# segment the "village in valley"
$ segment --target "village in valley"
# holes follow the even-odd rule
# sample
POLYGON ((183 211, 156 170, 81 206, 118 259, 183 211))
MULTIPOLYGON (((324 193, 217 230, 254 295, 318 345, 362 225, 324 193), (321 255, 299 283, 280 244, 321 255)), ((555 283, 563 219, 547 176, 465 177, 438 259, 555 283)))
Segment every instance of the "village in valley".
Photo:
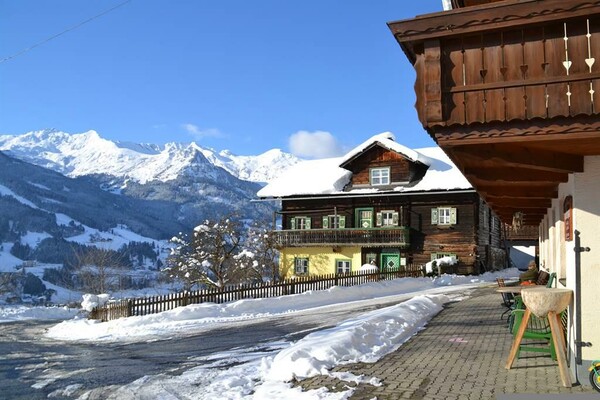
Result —
MULTIPOLYGON (((600 390, 600 316, 593 306, 598 279, 600 139, 599 104, 600 5, 590 0, 443 0, 420 14, 389 15, 381 21, 393 46, 384 53, 412 73, 414 104, 389 98, 384 106, 400 110, 410 131, 367 130, 343 143, 325 131, 299 131, 288 137, 289 152, 270 145, 274 138, 237 140, 215 128, 178 124, 195 141, 129 142, 91 130, 76 134, 52 129, 0 135, 0 339, 2 398, 11 399, 471 399, 519 398, 523 395, 555 395, 559 398, 595 398, 600 390), (257 155, 238 155, 229 150, 214 150, 219 141, 248 147, 262 141, 270 144, 257 155)), ((150 11, 128 0, 0 61, 0 67, 78 31, 128 9, 150 11)), ((224 75, 234 66, 226 64, 215 69, 224 75)), ((164 132, 167 124, 155 124, 156 132, 164 132)))

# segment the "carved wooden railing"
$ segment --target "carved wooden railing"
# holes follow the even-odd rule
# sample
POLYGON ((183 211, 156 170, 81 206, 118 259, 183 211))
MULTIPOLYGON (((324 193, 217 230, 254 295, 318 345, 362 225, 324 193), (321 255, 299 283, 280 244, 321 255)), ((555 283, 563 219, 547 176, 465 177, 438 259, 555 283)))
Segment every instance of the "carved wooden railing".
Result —
POLYGON ((408 247, 410 244, 408 227, 400 227, 398 228, 360 229, 325 229, 303 230, 285 230, 275 232, 276 242, 279 247, 322 246, 357 245, 408 247))
POLYGON ((464 9, 448 13, 441 13, 389 24, 398 41, 405 44, 417 72, 416 88, 418 116, 426 127, 478 124, 588 115, 597 115, 600 109, 600 64, 597 60, 600 55, 600 2, 588 0, 563 1, 559 0, 542 1, 524 1, 507 4, 499 3, 483 8, 464 9))

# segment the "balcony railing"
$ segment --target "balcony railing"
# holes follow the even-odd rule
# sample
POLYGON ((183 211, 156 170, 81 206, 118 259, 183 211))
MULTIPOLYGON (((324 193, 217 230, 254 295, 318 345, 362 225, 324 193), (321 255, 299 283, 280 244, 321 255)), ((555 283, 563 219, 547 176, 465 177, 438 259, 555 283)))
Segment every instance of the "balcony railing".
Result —
POLYGON ((405 248, 410 245, 408 227, 400 227, 398 228, 356 229, 324 229, 302 230, 285 230, 275 232, 276 236, 276 243, 281 247, 327 246, 351 245, 372 247, 387 246, 391 246, 405 248))
POLYGON ((525 225, 517 231, 513 230, 510 225, 504 225, 504 235, 506 240, 513 241, 539 241, 539 226, 525 225))

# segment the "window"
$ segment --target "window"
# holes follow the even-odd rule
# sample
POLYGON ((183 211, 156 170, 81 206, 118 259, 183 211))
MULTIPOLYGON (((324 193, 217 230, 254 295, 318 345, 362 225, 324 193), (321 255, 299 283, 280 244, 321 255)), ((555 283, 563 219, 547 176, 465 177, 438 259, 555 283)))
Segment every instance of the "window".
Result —
POLYGON ((356 211, 356 217, 355 226, 359 228, 368 229, 373 227, 373 208, 357 208, 356 211))
POLYGON ((371 264, 372 262, 374 266, 375 265, 377 264, 377 254, 375 253, 367 253, 365 256, 366 265, 367 264, 371 264))
POLYGON ((452 207, 440 207, 431 209, 431 223, 435 225, 453 225, 457 223, 457 212, 456 208, 452 207))
POLYGON ((386 227, 394 226, 398 226, 399 222, 399 213, 393 210, 384 210, 377 213, 376 218, 376 225, 386 227))
POLYGON ((291 229, 296 230, 302 230, 311 229, 311 218, 307 217, 295 217, 291 218, 291 229))
POLYGON ((450 208, 439 208, 438 211, 438 224, 442 225, 446 225, 450 224, 450 208))
POLYGON ((323 221, 323 229, 332 229, 345 228, 345 218, 347 217, 340 215, 330 215, 326 216, 323 216, 322 223, 323 221))
POLYGON ((339 274, 346 274, 351 272, 351 261, 347 260, 336 260, 336 273, 339 274))
POLYGON ((308 271, 309 259, 307 258, 295 258, 294 261, 294 270, 296 275, 308 275, 308 271))
POLYGON ((431 259, 432 261, 438 259, 446 257, 455 257, 456 259, 456 254, 454 253, 448 253, 438 252, 436 253, 431 253, 431 259))
POLYGON ((390 167, 385 167, 383 168, 374 168, 370 170, 370 181, 372 186, 381 185, 390 185, 390 167))

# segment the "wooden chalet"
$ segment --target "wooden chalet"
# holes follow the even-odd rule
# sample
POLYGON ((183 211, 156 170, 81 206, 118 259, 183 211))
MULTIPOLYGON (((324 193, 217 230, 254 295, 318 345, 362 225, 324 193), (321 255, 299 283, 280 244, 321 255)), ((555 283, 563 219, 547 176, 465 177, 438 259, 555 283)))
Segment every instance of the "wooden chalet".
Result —
POLYGON ((341 158, 303 162, 285 172, 282 176, 259 191, 258 196, 264 199, 281 200, 281 229, 276 231, 277 242, 280 249, 280 267, 282 276, 309 274, 342 273, 359 270, 362 265, 373 263, 381 269, 390 270, 402 269, 410 265, 423 265, 440 257, 453 256, 459 261, 445 271, 472 274, 505 267, 505 253, 501 246, 500 222, 443 152, 437 147, 415 151, 404 147, 394 141, 393 135, 386 133, 371 138, 341 158))
POLYGON ((416 71, 417 114, 425 129, 462 172, 485 201, 503 221, 518 230, 524 227, 537 228, 540 248, 540 267, 558 275, 559 286, 574 290, 574 301, 569 310, 568 344, 573 378, 587 377, 586 368, 591 360, 600 358, 600 319, 595 300, 600 281, 600 200, 600 21, 600 0, 451 0, 446 11, 388 23, 389 28, 416 71))

